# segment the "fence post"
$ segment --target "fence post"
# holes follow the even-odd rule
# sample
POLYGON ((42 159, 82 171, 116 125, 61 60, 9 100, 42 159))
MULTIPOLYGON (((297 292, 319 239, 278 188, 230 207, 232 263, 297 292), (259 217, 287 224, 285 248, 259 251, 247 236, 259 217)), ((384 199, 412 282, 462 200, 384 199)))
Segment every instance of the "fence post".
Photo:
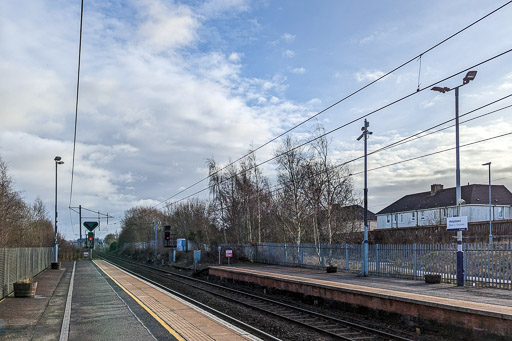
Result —
POLYGON ((350 271, 349 270, 349 251, 348 244, 345 244, 345 264, 346 272, 350 271))
POLYGON ((301 258, 300 263, 301 267, 303 266, 304 250, 304 245, 302 244, 300 244, 301 252, 301 258))
POLYGON ((321 266, 324 267, 324 251, 323 244, 320 244, 321 261, 321 266))
POLYGON ((417 278, 417 247, 415 242, 413 245, 413 277, 415 281, 417 278))
POLYGON ((376 272, 377 276, 380 276, 380 267, 379 250, 379 244, 375 244, 376 256, 376 272))

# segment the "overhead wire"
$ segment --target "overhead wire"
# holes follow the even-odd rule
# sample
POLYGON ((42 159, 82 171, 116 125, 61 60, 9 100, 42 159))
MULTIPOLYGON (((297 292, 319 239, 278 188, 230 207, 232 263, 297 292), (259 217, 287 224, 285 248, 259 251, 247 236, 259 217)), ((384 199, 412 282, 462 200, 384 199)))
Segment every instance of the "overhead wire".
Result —
MULTIPOLYGON (((477 20, 466 26, 434 45, 403 63, 360 88, 347 95, 341 99, 316 113, 305 120, 295 125, 256 148, 250 151, 232 162, 190 185, 155 205, 152 207, 157 207, 181 194, 213 176, 217 174, 221 171, 243 159, 259 150, 280 138, 313 119, 332 108, 376 83, 398 70, 412 62, 420 58, 420 73, 421 71, 421 57, 425 54, 433 50, 468 29, 512 3, 512 0, 499 7, 483 16, 477 20)), ((418 79, 418 85, 417 92, 421 92, 420 88, 419 77, 418 79)))
MULTIPOLYGON (((454 125, 437 130, 424 135, 419 135, 425 132, 427 132, 434 128, 455 120, 455 118, 451 119, 423 130, 411 136, 389 144, 383 147, 370 152, 367 155, 369 156, 406 143, 414 141, 454 126, 454 125), (410 137, 415 137, 414 139, 410 139, 410 137)), ((365 157, 362 155, 329 167, 327 170, 324 169, 318 172, 312 174, 312 176, 317 176, 325 172, 329 172, 335 169, 346 165, 361 159, 365 157)), ((508 98, 512 95, 508 95, 481 106, 459 116, 459 117, 463 117, 482 109, 492 104, 494 104, 504 99, 508 98)), ((511 104, 507 106, 503 107, 467 120, 460 122, 462 124, 508 108, 512 106, 511 104)), ((265 193, 271 194, 281 189, 286 188, 284 184, 279 186, 275 186, 274 189, 268 191, 265 193)), ((244 172, 240 172, 225 180, 227 181, 244 172)), ((175 202, 176 203, 188 199, 188 196, 175 202)), ((353 174, 349 174, 351 177, 353 174)))
MULTIPOLYGON (((367 172, 373 171, 389 167, 404 163, 435 155, 447 152, 456 149, 456 147, 452 147, 430 153, 429 153, 418 156, 404 160, 399 161, 384 165, 373 168, 367 170, 367 172)), ((469 146, 485 142, 510 135, 512 135, 512 132, 502 134, 484 139, 479 140, 464 144, 459 146, 459 148, 463 148, 469 146)), ((270 195, 283 189, 287 186, 280 186, 266 192, 265 194, 270 195)), ((364 173, 364 171, 359 171, 361 172, 351 173, 346 176, 346 178, 358 175, 364 173)), ((229 208, 225 207, 227 208, 222 208, 213 210, 210 212, 215 212, 224 210, 229 208)), ((351 160, 343 164, 351 162, 362 157, 360 157, 353 160, 351 160)), ((510 177, 506 177, 501 179, 512 178, 510 177)), ((495 180, 500 180, 499 178, 495 180)), ((336 166, 339 167, 339 165, 336 166)))
POLYGON ((77 127, 78 113, 79 93, 80 77, 81 59, 82 39, 83 17, 83 10, 84 2, 85 1, 81 0, 80 28, 79 41, 78 65, 77 76, 76 94, 75 109, 74 135, 73 146, 72 167, 71 176, 70 193, 69 206, 71 206, 73 191, 74 174, 75 160, 76 147, 77 127))
MULTIPOLYGON (((248 172, 280 157, 296 150, 302 147, 354 123, 370 116, 385 109, 421 92, 449 79, 496 59, 509 53, 512 52, 512 48, 505 51, 478 63, 466 68, 451 75, 435 82, 416 91, 410 93, 378 108, 371 111, 337 127, 304 142, 280 154, 274 156, 242 171, 233 175, 232 177, 248 172)), ((210 189, 214 187, 214 185, 210 185, 170 204, 174 204, 184 200, 210 189)), ((167 199, 152 207, 156 207, 170 199, 167 199)), ((227 181, 231 178, 223 180, 227 181)))

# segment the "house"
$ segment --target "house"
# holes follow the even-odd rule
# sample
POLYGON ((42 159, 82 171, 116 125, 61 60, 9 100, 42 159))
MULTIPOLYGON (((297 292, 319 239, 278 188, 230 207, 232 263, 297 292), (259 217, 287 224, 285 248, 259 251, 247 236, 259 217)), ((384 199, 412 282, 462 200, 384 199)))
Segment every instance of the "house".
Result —
MULTIPOLYGON (((456 197, 456 187, 444 189, 442 184, 433 184, 430 191, 407 195, 396 201, 377 213, 377 228, 392 228, 433 225, 446 224, 446 218, 456 216, 457 214, 456 197)), ((466 185, 468 186, 461 186, 461 193, 462 203, 460 216, 468 216, 468 222, 489 221, 489 186, 478 184, 466 185)), ((504 185, 492 185, 491 189, 492 193, 492 220, 498 220, 512 219, 512 194, 504 185)))
MULTIPOLYGON (((354 205, 339 207, 335 204, 335 209, 345 223, 346 230, 355 232, 364 231, 364 208, 359 205, 354 205)), ((377 226, 377 216, 369 210, 367 210, 369 230, 374 230, 377 226)))

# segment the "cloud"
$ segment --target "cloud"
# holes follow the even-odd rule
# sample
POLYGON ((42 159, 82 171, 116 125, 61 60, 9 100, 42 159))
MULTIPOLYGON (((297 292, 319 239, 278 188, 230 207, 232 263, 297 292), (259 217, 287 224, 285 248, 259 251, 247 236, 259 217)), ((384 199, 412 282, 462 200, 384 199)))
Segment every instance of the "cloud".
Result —
POLYGON ((294 68, 290 71, 293 73, 298 74, 304 74, 306 71, 307 70, 303 67, 299 67, 298 68, 294 68))
POLYGON ((138 43, 147 47, 153 49, 157 52, 188 46, 197 40, 197 29, 199 25, 198 20, 190 9, 185 6, 178 6, 157 1, 149 1, 140 6, 141 12, 143 16, 143 22, 138 28, 137 36, 138 38, 138 43))
POLYGON ((284 33, 281 37, 282 40, 287 42, 291 42, 295 40, 296 36, 289 33, 284 33))
POLYGON ((210 0, 207 1, 199 7, 198 12, 210 18, 218 17, 225 14, 229 14, 248 11, 250 8, 250 2, 247 0, 210 0))
POLYGON ((397 31, 398 27, 393 27, 385 29, 382 30, 378 30, 373 32, 367 36, 360 39, 359 42, 360 45, 364 45, 376 40, 384 40, 389 37, 391 33, 397 31))
POLYGON ((295 52, 291 50, 287 49, 288 50, 284 50, 282 54, 283 54, 284 57, 291 58, 295 56, 295 52))
POLYGON ((370 70, 364 70, 366 71, 355 73, 355 78, 358 82, 369 81, 373 81, 381 77, 385 74, 384 72, 377 70, 368 71, 370 70))

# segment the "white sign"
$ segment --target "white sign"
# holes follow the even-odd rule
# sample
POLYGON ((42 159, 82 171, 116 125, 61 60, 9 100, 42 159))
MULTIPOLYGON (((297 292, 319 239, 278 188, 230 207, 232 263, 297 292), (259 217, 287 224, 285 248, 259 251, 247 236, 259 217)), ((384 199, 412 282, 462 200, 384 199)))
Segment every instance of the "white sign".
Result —
POLYGON ((88 251, 84 251, 83 253, 83 257, 86 258, 90 257, 89 256, 89 252, 88 251))
POLYGON ((226 250, 226 257, 231 258, 232 256, 232 250, 226 250))
POLYGON ((461 216, 457 217, 448 217, 447 220, 447 230, 450 231, 464 231, 468 229, 467 216, 461 216))

